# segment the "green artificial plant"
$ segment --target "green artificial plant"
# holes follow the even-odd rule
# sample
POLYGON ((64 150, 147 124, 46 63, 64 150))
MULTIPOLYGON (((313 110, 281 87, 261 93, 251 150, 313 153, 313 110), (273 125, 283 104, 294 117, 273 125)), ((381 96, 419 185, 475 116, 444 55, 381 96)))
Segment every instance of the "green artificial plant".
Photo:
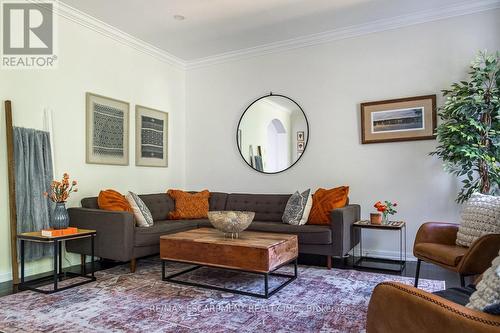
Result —
POLYGON ((488 55, 485 51, 479 53, 470 66, 470 80, 452 84, 451 90, 443 90, 443 94, 446 99, 445 104, 439 109, 439 116, 442 122, 437 128, 438 148, 430 155, 436 155, 444 161, 445 170, 461 178, 463 186, 457 197, 457 202, 461 203, 465 201, 475 192, 497 195, 499 194, 500 171, 500 91, 500 69, 499 51, 494 55, 488 55))

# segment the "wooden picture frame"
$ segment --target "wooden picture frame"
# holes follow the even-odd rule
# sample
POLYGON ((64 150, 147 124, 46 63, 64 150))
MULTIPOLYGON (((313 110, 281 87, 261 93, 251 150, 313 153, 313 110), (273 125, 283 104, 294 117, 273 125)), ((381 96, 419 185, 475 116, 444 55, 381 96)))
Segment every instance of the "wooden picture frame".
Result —
POLYGON ((129 165, 129 103, 119 100, 87 92, 86 95, 86 163, 91 164, 121 165, 124 166, 129 165))
POLYGON ((413 97, 361 103, 361 138, 362 144, 423 140, 431 140, 436 138, 435 131, 437 123, 436 100, 436 95, 426 95, 413 97))
POLYGON ((135 143, 136 166, 159 167, 168 167, 168 122, 169 118, 167 112, 138 105, 135 106, 135 134, 136 138, 135 143))

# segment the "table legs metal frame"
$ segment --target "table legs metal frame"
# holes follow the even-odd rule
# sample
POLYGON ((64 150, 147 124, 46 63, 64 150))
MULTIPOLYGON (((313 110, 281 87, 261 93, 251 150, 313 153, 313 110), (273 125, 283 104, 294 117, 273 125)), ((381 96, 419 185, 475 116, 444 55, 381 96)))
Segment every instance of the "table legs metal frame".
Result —
POLYGON ((380 258, 374 258, 363 256, 362 247, 362 232, 363 228, 359 228, 360 230, 359 253, 359 257, 356 261, 353 254, 353 267, 356 268, 374 269, 392 272, 397 272, 402 273, 406 265, 407 258, 406 253, 406 225, 402 226, 404 227, 399 228, 399 260, 383 259, 387 263, 396 264, 400 267, 397 269, 382 268, 370 267, 363 265, 363 261, 372 260, 376 260, 380 258), (404 255, 404 260, 402 259, 404 255))
POLYGON ((66 240, 56 240, 52 242, 54 251, 53 260, 54 269, 52 275, 30 280, 25 282, 25 244, 26 240, 20 239, 21 280, 19 286, 18 285, 19 290, 29 290, 39 292, 45 294, 50 294, 92 282, 96 280, 94 273, 94 241, 95 235, 91 235, 91 269, 90 276, 86 274, 83 267, 80 274, 71 272, 63 272, 62 261, 62 244, 66 240), (58 282, 63 281, 63 279, 68 277, 72 278, 75 277, 80 277, 86 280, 61 287, 58 287, 58 282), (45 290, 35 286, 52 279, 53 289, 51 290, 45 290))
POLYGON ((190 264, 185 262, 170 260, 166 260, 162 259, 162 280, 173 283, 215 290, 248 296, 267 299, 279 291, 292 282, 297 279, 298 273, 297 258, 285 263, 274 269, 274 270, 267 273, 262 273, 236 269, 231 269, 218 267, 207 265, 197 265, 173 274, 166 275, 166 262, 175 262, 177 263, 190 264), (259 275, 264 277, 264 294, 250 292, 236 289, 231 289, 205 284, 180 280, 176 280, 175 278, 204 267, 208 267, 220 269, 225 269, 259 275), (270 291, 269 286, 269 276, 274 276, 286 278, 286 281, 270 291), (276 273, 277 270, 290 263, 293 263, 294 267, 294 274, 292 275, 276 273))

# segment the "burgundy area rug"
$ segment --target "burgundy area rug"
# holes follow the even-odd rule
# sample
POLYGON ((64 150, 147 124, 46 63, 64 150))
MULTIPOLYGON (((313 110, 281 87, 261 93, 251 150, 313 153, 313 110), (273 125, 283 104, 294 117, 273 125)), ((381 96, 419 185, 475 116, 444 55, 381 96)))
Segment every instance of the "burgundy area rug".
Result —
MULTIPOLYGON (((385 281, 396 281, 412 284, 412 278, 340 269, 328 270, 316 267, 299 266, 299 278, 267 300, 169 283, 161 281, 161 264, 158 258, 139 260, 136 274, 129 273, 128 266, 124 265, 95 273, 98 281, 50 295, 27 291, 0 298, 0 330, 4 332, 187 332, 192 331, 219 332, 356 332, 364 330, 368 303, 373 289, 379 283, 385 281)), ((201 268, 181 278, 232 288, 239 288, 255 292, 262 292, 263 284, 262 277, 244 273, 207 268, 201 268)), ((428 291, 445 289, 445 282, 421 279, 418 287, 428 291)), ((167 274, 190 266, 171 263, 167 264, 167 274)), ((270 288, 282 282, 278 278, 270 278, 270 288)), ((280 271, 291 273, 293 267, 284 267, 280 271)))

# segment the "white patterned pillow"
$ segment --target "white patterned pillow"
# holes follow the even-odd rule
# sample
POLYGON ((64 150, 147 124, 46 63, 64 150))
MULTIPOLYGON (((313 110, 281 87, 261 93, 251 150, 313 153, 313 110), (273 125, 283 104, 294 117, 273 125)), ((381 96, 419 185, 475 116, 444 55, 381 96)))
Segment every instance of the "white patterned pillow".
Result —
POLYGON ((129 191, 125 196, 131 207, 135 218, 136 224, 139 227, 150 227, 154 224, 153 220, 152 215, 149 209, 145 204, 139 197, 138 195, 134 193, 129 191))
POLYGON ((500 254, 492 262, 492 266, 484 272, 481 280, 476 287, 476 291, 470 296, 469 302, 466 306, 469 308, 481 311, 490 312, 488 308, 498 308, 500 301, 500 254))
POLYGON ((461 216, 461 223, 457 235, 456 244, 463 246, 470 247, 475 240, 486 234, 500 234, 500 197, 482 194, 478 193, 474 193, 468 200, 463 209, 461 216))
POLYGON ((306 224, 312 207, 312 200, 311 190, 309 189, 301 193, 297 191, 290 197, 287 203, 284 213, 282 217, 282 222, 293 225, 302 225, 306 224))

